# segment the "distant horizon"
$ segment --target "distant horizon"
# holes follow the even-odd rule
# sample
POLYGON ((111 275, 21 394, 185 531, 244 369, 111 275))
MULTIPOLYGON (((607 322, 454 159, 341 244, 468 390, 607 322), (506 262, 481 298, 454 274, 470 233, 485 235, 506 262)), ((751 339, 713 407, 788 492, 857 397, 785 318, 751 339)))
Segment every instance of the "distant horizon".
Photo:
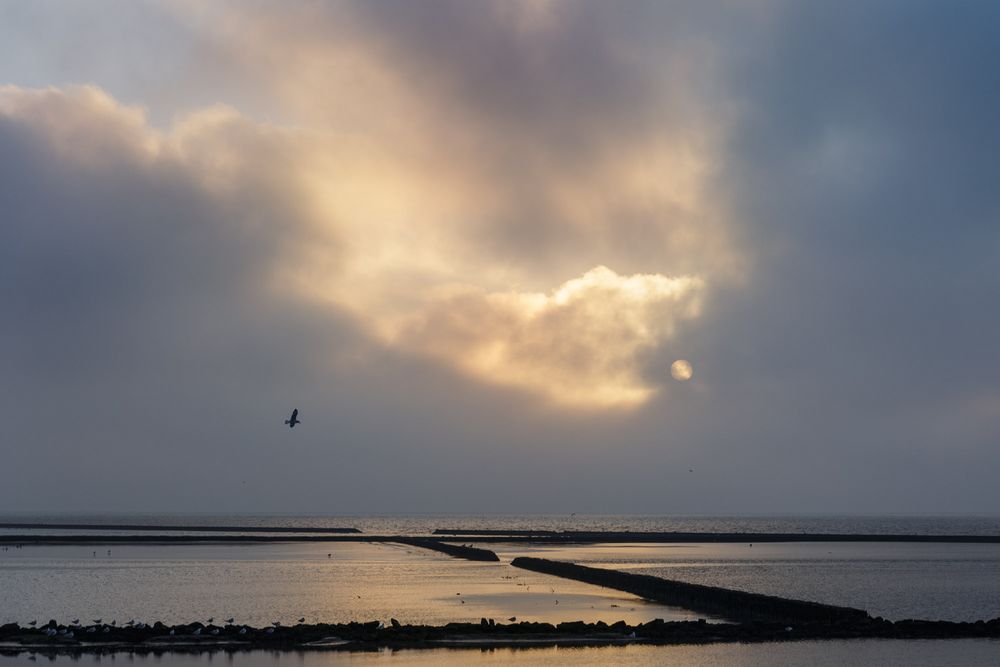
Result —
POLYGON ((142 511, 131 512, 111 511, 40 511, 28 510, 20 511, 2 510, 0 517, 9 517, 21 515, 36 516, 41 515, 75 517, 154 516, 170 517, 174 516, 221 517, 275 517, 314 518, 423 517, 452 516, 459 517, 558 517, 562 518, 615 517, 654 517, 699 518, 835 518, 839 517, 904 518, 942 518, 955 517, 1000 518, 1000 513, 943 512, 933 513, 811 513, 668 513, 604 513, 514 512, 472 512, 468 513, 452 512, 413 512, 329 513, 267 512, 196 512, 142 511))

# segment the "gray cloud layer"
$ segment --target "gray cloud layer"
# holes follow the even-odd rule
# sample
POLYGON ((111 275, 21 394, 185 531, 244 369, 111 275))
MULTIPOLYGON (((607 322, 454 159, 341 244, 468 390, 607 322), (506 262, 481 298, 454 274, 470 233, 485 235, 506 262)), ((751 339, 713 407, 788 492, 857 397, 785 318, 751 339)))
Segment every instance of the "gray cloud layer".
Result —
MULTIPOLYGON (((799 511, 995 511, 1000 498, 991 474, 999 463, 999 216, 1000 12, 990 3, 816 3, 741 4, 500 3, 485 10, 464 3, 333 5, 302 14, 264 3, 221 26, 226 9, 170 6, 169 30, 156 30, 141 12, 124 17, 205 63, 198 73, 173 58, 154 73, 147 59, 107 68, 108 39, 74 61, 73 78, 111 91, 7 91, 0 112, 0 505, 9 509, 209 510, 347 512, 410 510, 652 512, 799 511), (659 392, 632 411, 559 409, 520 384, 490 383, 440 359, 436 348, 477 322, 503 328, 522 311, 469 309, 496 301, 512 275, 521 304, 603 264, 618 274, 694 275, 709 285, 698 313, 626 366, 659 392), (468 283, 415 308, 425 344, 410 330, 404 341, 377 333, 411 311, 398 305, 399 277, 382 271, 368 281, 352 269, 362 223, 386 210, 345 195, 350 174, 368 173, 427 216, 479 216, 425 226, 441 246, 413 246, 468 283), (121 103, 141 100, 157 119, 222 100, 248 115, 213 110, 162 133, 121 103), (306 258, 306 283, 332 284, 329 302, 301 296, 281 277, 306 258), (337 179, 333 204, 314 205, 314 170, 337 179), (681 356, 694 362, 694 381, 671 382, 669 364, 681 356), (283 432, 279 421, 293 404, 301 409, 305 428, 283 432), (344 164, 330 173, 314 166, 328 155, 344 164), (267 123, 260 113, 283 113, 282 125, 267 123)), ((64 7, 45 6, 37 15, 12 23, 23 37, 1 41, 22 56, 42 52, 64 7)), ((68 83, 52 55, 0 70, 14 84, 68 83)), ((442 285, 415 261, 405 264, 421 299, 442 285)), ((549 350, 555 328, 532 328, 532 349, 549 350)), ((518 361, 548 376, 545 361, 518 361)), ((372 227, 395 239, 399 226, 372 227)), ((476 330, 477 345, 496 341, 476 330)))

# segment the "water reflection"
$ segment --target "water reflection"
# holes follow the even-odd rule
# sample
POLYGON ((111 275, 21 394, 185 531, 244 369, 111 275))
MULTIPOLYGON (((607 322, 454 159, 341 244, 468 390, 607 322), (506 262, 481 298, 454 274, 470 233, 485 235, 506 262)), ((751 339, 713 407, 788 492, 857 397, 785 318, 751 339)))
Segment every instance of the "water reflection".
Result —
POLYGON ((404 623, 438 625, 455 621, 478 622, 481 617, 556 622, 577 620, 640 623, 656 618, 674 620, 695 618, 691 612, 646 602, 627 594, 513 568, 507 564, 463 561, 412 547, 390 544, 344 543, 305 544, 286 543, 253 545, 116 545, 109 556, 88 546, 29 546, 0 556, 0 622, 75 618, 176 623, 234 616, 237 622, 260 626, 276 621, 292 625, 302 616, 309 622, 340 622, 397 619, 404 623))
POLYGON ((0 656, 0 664, 25 666, 51 660, 52 665, 105 665, 126 662, 144 667, 165 664, 187 667, 204 667, 215 664, 236 664, 246 667, 338 667, 392 665, 396 667, 419 667, 433 665, 496 665, 588 667, 624 664, 646 667, 662 665, 716 667, 764 667, 808 664, 814 667, 838 667, 845 665, 923 666, 957 664, 972 666, 995 665, 1000 646, 997 640, 934 640, 912 641, 882 640, 857 640, 853 641, 811 641, 771 644, 724 644, 714 645, 577 647, 507 648, 476 650, 465 649, 385 650, 368 652, 262 651, 200 653, 137 654, 57 656, 34 655, 0 656))

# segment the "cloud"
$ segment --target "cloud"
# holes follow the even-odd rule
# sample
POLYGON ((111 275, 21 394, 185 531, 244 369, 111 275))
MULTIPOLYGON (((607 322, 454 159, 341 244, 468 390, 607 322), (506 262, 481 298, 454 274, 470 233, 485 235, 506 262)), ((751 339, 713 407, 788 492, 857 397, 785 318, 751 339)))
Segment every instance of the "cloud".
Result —
MULTIPOLYGON (((140 296, 165 300, 160 308, 192 298, 180 291, 200 272, 206 301, 252 285, 265 304, 279 293, 304 303, 315 303, 356 318, 358 327, 382 344, 438 360, 482 381, 537 393, 557 404, 594 408, 639 405, 655 393, 655 385, 643 377, 643 355, 673 336, 679 323, 699 317, 706 282, 701 277, 641 274, 625 277, 600 265, 546 293, 506 288, 504 278, 539 283, 530 266, 511 272, 500 258, 484 252, 456 253, 469 239, 469 230, 449 224, 447 217, 474 214, 474 203, 446 196, 461 184, 432 182, 380 150, 364 159, 362 147, 325 131, 287 129, 251 121, 228 108, 209 109, 184 117, 167 133, 148 128, 143 110, 121 106, 98 88, 27 90, 7 87, 0 97, 0 112, 15 137, 31 136, 35 150, 62 165, 41 164, 42 169, 57 172, 79 192, 77 221, 64 211, 24 230, 30 251, 13 262, 13 270, 59 275, 96 251, 108 254, 99 269, 108 276, 90 278, 81 267, 79 289, 94 289, 93 298, 109 298, 97 291, 116 279, 141 281, 116 289, 135 292, 124 313, 132 318, 147 307, 140 296), (164 187, 173 191, 157 193, 160 207, 178 201, 177 210, 143 210, 137 193, 164 187), (44 260, 29 253, 56 249, 65 256, 44 260), (168 263, 182 259, 185 273, 170 274, 168 263), (81 246, 65 245, 72 234, 81 237, 81 246), (116 275, 115 271, 137 271, 136 276, 116 275), (194 212, 183 209, 197 201, 194 212)), ((54 295, 35 295, 31 302, 56 306, 54 295)), ((29 275, 14 275, 12 284, 30 284, 29 275)), ((22 215, 29 213, 23 202, 10 207, 22 215)))
POLYGON ((201 498, 226 499, 242 487, 236 474, 288 473, 281 485, 258 477, 263 506, 363 494, 369 480, 387 480, 386 512, 415 497, 432 505, 461 484, 488 509, 549 507, 584 500, 600 511, 782 511, 791 496, 803 511, 939 510, 927 488, 949 494, 950 507, 975 509, 995 501, 996 376, 997 228, 997 15, 992 5, 749 3, 432 2, 417 9, 406 3, 176 3, 104 17, 93 33, 80 28, 71 5, 41 5, 0 28, 0 76, 35 86, 77 80, 94 86, 4 90, 0 97, 0 279, 4 442, 25 442, 2 485, 7 499, 38 498, 24 472, 58 460, 69 507, 97 496, 115 504, 113 467, 133 466, 169 500, 168 472, 201 498), (327 427, 290 463, 276 454, 260 407, 294 402, 327 427), (475 476, 485 462, 524 491, 515 501, 501 480, 490 486, 475 476), (680 357, 697 369, 690 383, 671 382, 668 367, 680 357), (356 465, 343 473, 337 448, 346 448, 356 465), (77 455, 76 442, 116 464, 77 455), (706 476, 673 475, 686 462, 706 476), (135 34, 122 48, 106 35, 135 34), (198 419, 180 423, 164 406, 198 419))
POLYGON ((580 407, 629 407, 645 402, 656 389, 642 375, 642 355, 672 337, 681 322, 698 317, 705 285, 695 277, 667 278, 660 275, 620 276, 602 265, 556 288, 551 294, 511 292, 493 293, 470 291, 439 300, 404 325, 393 337, 394 343, 444 359, 479 378, 502 385, 527 388, 561 404, 580 407))

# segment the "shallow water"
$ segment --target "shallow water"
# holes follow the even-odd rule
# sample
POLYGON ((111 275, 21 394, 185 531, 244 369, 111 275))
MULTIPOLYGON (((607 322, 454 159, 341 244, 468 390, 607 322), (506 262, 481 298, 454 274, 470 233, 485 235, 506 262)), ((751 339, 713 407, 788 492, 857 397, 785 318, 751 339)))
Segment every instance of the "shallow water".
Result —
POLYGON ((628 594, 513 568, 507 564, 464 561, 409 546, 361 543, 279 543, 256 545, 197 545, 29 546, 0 553, 0 623, 75 619, 125 622, 130 619, 178 623, 234 616, 238 622, 262 627, 276 620, 288 625, 305 616, 307 622, 340 622, 397 619, 403 623, 440 625, 449 622, 477 622, 483 617, 505 620, 512 616, 526 621, 621 620, 636 624, 658 618, 669 620, 693 619, 698 616, 686 610, 649 603, 628 594))
POLYGON ((933 620, 974 620, 1000 617, 1000 544, 830 543, 765 543, 761 544, 607 545, 556 546, 488 545, 505 559, 527 555, 648 574, 689 582, 866 609, 870 614, 894 620, 917 618, 933 620))
MULTIPOLYGON (((233 663, 246 667, 304 667, 390 665, 401 667, 416 667, 428 665, 495 665, 591 667, 621 664, 648 667, 663 665, 717 667, 777 667, 808 664, 814 667, 839 667, 845 665, 916 666, 965 665, 970 667, 996 665, 1000 656, 1000 642, 992 640, 926 640, 920 641, 857 640, 853 641, 810 641, 769 644, 742 644, 659 646, 625 646, 590 648, 472 649, 385 650, 371 653, 293 652, 252 651, 235 653, 167 654, 160 656, 127 654, 116 657, 88 655, 75 657, 56 656, 49 665, 105 665, 123 661, 138 665, 175 665, 191 667, 233 663)), ((21 655, 13 657, 0 656, 0 665, 27 665, 50 660, 44 656, 21 655)))

